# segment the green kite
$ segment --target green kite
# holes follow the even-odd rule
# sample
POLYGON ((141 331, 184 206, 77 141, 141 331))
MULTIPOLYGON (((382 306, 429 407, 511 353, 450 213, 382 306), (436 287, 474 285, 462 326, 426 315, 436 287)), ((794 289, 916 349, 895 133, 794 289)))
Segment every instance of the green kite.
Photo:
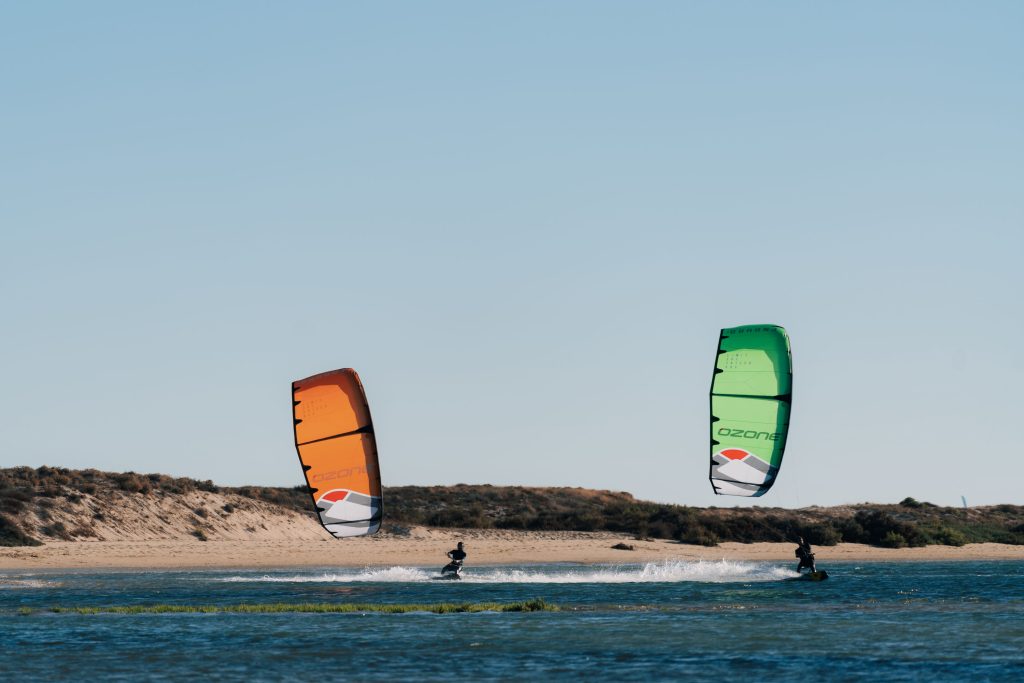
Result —
POLYGON ((790 343, 786 331, 781 327, 773 325, 749 325, 721 330, 710 396, 711 420, 711 450, 710 479, 716 494, 752 497, 761 496, 774 484, 783 458, 790 418, 792 379, 790 343))

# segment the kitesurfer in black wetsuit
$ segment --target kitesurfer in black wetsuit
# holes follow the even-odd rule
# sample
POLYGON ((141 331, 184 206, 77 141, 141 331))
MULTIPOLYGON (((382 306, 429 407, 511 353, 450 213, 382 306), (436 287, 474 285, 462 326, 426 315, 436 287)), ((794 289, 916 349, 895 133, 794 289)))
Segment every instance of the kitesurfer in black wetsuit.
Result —
POLYGON ((452 561, 441 569, 441 574, 452 573, 458 574, 467 555, 463 548, 463 542, 458 542, 457 548, 448 552, 447 555, 452 561))
POLYGON ((799 545, 795 552, 796 557, 800 559, 796 570, 799 574, 803 568, 809 568, 812 574, 816 572, 815 560, 815 556, 809 543, 799 536, 799 545))

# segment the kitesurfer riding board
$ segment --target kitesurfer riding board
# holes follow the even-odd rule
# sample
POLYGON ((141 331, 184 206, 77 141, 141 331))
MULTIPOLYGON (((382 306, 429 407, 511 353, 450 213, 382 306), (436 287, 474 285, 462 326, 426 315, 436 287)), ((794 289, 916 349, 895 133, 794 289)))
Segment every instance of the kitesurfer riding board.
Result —
POLYGON ((795 551, 795 556, 800 560, 796 572, 801 575, 791 580, 820 581, 828 579, 828 573, 825 571, 820 571, 816 569, 815 560, 815 556, 809 543, 802 536, 798 536, 799 542, 798 548, 795 551), (806 568, 811 571, 806 574, 801 574, 801 570, 806 568))
POLYGON ((815 564, 815 556, 809 543, 800 535, 798 547, 795 552, 795 556, 800 560, 796 570, 799 574, 803 568, 808 568, 812 574, 817 572, 815 564))
POLYGON ((468 554, 464 550, 464 543, 459 541, 456 549, 447 552, 447 556, 452 560, 441 569, 441 576, 436 578, 444 580, 460 580, 463 563, 468 554))

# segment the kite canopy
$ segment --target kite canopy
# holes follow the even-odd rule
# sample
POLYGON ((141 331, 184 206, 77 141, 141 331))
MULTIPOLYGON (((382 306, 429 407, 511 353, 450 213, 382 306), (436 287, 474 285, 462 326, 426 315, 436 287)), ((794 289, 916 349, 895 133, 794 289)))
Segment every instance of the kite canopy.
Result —
POLYGON ((771 488, 781 465, 788 431, 791 401, 792 374, 789 338, 783 328, 775 325, 749 325, 722 330, 711 390, 711 450, 710 479, 716 494, 742 496, 761 496, 771 488))
POLYGON ((375 436, 366 397, 357 373, 351 369, 341 369, 312 376, 292 383, 294 432, 296 448, 319 519, 325 529, 338 538, 373 534, 379 529, 382 518, 382 494, 375 436))

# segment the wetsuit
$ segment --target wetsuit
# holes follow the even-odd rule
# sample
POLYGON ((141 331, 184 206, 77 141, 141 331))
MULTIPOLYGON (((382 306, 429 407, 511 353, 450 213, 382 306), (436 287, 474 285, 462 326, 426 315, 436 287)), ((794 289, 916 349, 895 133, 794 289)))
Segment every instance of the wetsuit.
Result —
POLYGON ((449 572, 457 573, 467 555, 463 550, 457 548, 448 552, 447 555, 452 561, 441 570, 442 574, 449 572))
POLYGON ((816 571, 814 553, 812 552, 810 544, 805 541, 803 541, 797 549, 795 553, 800 561, 796 571, 799 573, 804 567, 809 568, 812 573, 816 571))

